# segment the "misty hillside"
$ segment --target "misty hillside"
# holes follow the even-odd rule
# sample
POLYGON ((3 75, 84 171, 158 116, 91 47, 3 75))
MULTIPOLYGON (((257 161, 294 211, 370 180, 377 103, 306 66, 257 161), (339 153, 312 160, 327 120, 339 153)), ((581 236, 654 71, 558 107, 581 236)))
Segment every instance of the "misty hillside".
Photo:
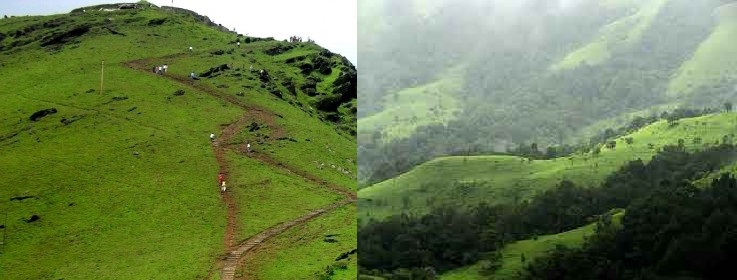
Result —
POLYGON ((0 183, 0 279, 305 279, 330 275, 335 279, 356 279, 355 165, 356 69, 347 59, 310 41, 291 42, 246 36, 228 30, 204 15, 178 8, 158 7, 142 1, 134 5, 109 4, 76 9, 68 13, 45 16, 8 17, 0 19, 0 167, 3 173, 0 183))
POLYGON ((646 117, 681 107, 698 108, 720 108, 737 94, 737 47, 737 5, 731 1, 646 0, 496 1, 405 0, 401 1, 359 1, 359 57, 362 61, 359 82, 359 180, 363 183, 381 181, 440 155, 475 154, 507 151, 534 144, 542 149, 549 146, 587 146, 591 137, 624 125, 637 116, 646 117))

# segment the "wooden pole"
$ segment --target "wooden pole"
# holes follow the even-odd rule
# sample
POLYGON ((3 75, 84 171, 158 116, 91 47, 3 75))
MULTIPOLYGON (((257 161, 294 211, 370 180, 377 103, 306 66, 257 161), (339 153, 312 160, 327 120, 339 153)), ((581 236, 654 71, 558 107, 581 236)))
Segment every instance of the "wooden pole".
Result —
POLYGON ((104 60, 102 61, 101 72, 101 77, 100 94, 104 93, 103 92, 103 88, 104 74, 104 60))

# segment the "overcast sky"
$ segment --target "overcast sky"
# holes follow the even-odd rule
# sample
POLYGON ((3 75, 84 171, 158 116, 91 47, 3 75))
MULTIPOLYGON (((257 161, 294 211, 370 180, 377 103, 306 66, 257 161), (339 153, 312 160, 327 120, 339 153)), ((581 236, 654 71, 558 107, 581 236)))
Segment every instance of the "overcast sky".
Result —
MULTIPOLYGON (((314 40, 320 45, 332 51, 347 57, 352 63, 357 64, 357 0, 247 0, 243 1, 203 0, 173 0, 173 6, 188 9, 209 17, 213 21, 231 29, 235 28, 238 33, 259 37, 271 37, 282 40, 294 35, 301 36, 305 42, 308 37, 314 40)), ((93 0, 66 0, 62 1, 44 0, 0 0, 0 15, 43 15, 65 13, 80 7, 108 3, 120 3, 126 1, 118 0, 105 1, 93 0)), ((172 6, 172 0, 150 0, 149 2, 159 6, 172 6)))

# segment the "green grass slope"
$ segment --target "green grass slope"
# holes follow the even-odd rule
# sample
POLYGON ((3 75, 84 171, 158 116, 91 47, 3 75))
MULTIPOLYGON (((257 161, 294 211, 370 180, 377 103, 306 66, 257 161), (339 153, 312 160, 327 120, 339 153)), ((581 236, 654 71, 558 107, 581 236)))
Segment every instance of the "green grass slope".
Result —
POLYGON ((388 142, 394 139, 410 136, 420 126, 435 124, 447 124, 460 110, 460 101, 453 97, 460 89, 463 84, 462 71, 460 67, 455 67, 437 81, 417 87, 407 88, 390 95, 384 97, 384 110, 379 113, 358 120, 359 134, 369 134, 376 131, 381 131, 383 141, 388 142))
MULTIPOLYGON (((274 121, 281 129, 284 140, 268 138, 270 127, 242 134, 238 141, 254 141, 255 149, 290 167, 350 190, 355 190, 355 139, 350 132, 350 106, 355 100, 342 100, 340 77, 354 73, 340 56, 329 54, 315 44, 303 43, 290 49, 304 63, 327 65, 331 73, 302 70, 296 58, 266 54, 285 43, 263 40, 241 45, 242 52, 225 59, 209 52, 233 47, 236 39, 246 39, 205 24, 192 14, 155 9, 80 13, 0 19, 0 130, 0 164, 4 173, 0 188, 0 205, 5 242, 0 247, 0 279, 205 279, 224 249, 227 212, 215 185, 218 167, 208 135, 243 116, 243 109, 188 84, 129 67, 125 62, 150 58, 147 62, 169 63, 171 77, 186 75, 190 71, 203 72, 220 63, 257 65, 271 72, 272 80, 264 84, 237 81, 234 70, 224 72, 231 80, 223 76, 197 81, 205 88, 237 97, 283 116, 274 121), (315 96, 308 96, 299 86, 314 75, 315 96), (34 112, 54 108, 56 112, 35 121, 28 119, 34 112), (327 97, 335 99, 328 110, 310 109, 327 97), (294 95, 281 83, 291 76, 297 88, 294 95), (275 98, 270 89, 278 86, 288 98, 275 98), (100 93, 101 63, 104 61, 104 89, 100 93), (191 45, 196 53, 189 55, 186 50, 191 45), (29 222, 34 214, 41 219, 29 222), (173 94, 183 89, 184 95, 173 94)), ((265 227, 332 203, 337 195, 294 174, 248 158, 231 155, 228 160, 244 172, 230 178, 244 222, 237 236, 243 239, 265 227)), ((337 230, 349 230, 351 225, 336 224, 337 230)))
POLYGON ((601 28, 598 35, 595 39, 583 46, 569 53, 560 61, 550 67, 553 70, 562 70, 574 68, 584 63, 592 65, 603 63, 609 59, 614 49, 631 46, 639 41, 644 33, 667 0, 651 0, 647 1, 609 1, 601 3, 603 7, 620 9, 627 8, 634 10, 632 14, 617 20, 601 28))
POLYGON ((733 67, 737 62, 737 49, 732 42, 737 35, 737 3, 732 3, 719 7, 715 12, 718 23, 710 35, 698 47, 690 59, 684 62, 670 82, 668 86, 668 93, 675 96, 685 94, 689 94, 701 86, 706 86, 719 83, 720 79, 727 78, 732 80, 737 79, 737 70, 733 67))
MULTIPOLYGON (((581 247, 586 237, 593 234, 597 223, 593 223, 572 230, 556 234, 540 236, 534 239, 522 240, 506 245, 502 250, 501 266, 489 277, 480 275, 484 260, 478 263, 470 266, 454 270, 443 274, 439 279, 443 280, 480 279, 518 279, 518 273, 523 271, 525 265, 536 258, 543 256, 558 245, 562 245, 571 248, 581 247)), ((619 224, 625 212, 620 211, 612 216, 614 222, 619 224)))
POLYGON ((731 139, 737 131, 737 113, 722 113, 680 120, 677 125, 671 126, 665 121, 660 121, 645 127, 633 133, 616 139, 616 147, 612 149, 601 147, 601 153, 595 156, 592 151, 585 154, 579 153, 566 157, 547 160, 535 160, 531 161, 515 156, 463 156, 441 157, 423 164, 399 176, 359 190, 359 218, 365 221, 371 218, 380 219, 387 216, 404 212, 425 214, 431 207, 445 204, 458 205, 470 205, 482 202, 495 203, 511 203, 532 197, 536 193, 554 186, 563 179, 568 179, 580 185, 592 187, 597 186, 611 173, 627 162, 639 158, 647 162, 663 145, 676 145, 681 138, 688 149, 695 149, 721 142, 726 135, 731 139), (628 136, 633 139, 632 145, 627 145, 625 140, 628 136))
POLYGON ((255 279, 324 279, 343 280, 356 279, 357 271, 357 255, 349 253, 356 248, 356 233, 355 205, 354 205, 323 216, 308 224, 290 230, 287 234, 275 238, 274 242, 246 257, 246 267, 257 268, 248 270, 256 272, 243 271, 242 274, 255 279), (335 261, 345 253, 345 257, 335 261), (301 263, 304 265, 292 265, 296 263, 301 263), (346 225, 339 227, 334 225, 346 225))

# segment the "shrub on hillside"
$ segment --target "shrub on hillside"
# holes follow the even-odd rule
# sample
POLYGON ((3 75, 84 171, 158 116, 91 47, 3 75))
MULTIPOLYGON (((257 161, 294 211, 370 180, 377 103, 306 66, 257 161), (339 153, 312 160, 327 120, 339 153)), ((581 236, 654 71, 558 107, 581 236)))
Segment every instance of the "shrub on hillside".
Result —
POLYGON ((337 95, 324 95, 317 97, 317 98, 315 102, 315 107, 319 110, 327 112, 337 112, 337 110, 341 103, 341 96, 337 95))

